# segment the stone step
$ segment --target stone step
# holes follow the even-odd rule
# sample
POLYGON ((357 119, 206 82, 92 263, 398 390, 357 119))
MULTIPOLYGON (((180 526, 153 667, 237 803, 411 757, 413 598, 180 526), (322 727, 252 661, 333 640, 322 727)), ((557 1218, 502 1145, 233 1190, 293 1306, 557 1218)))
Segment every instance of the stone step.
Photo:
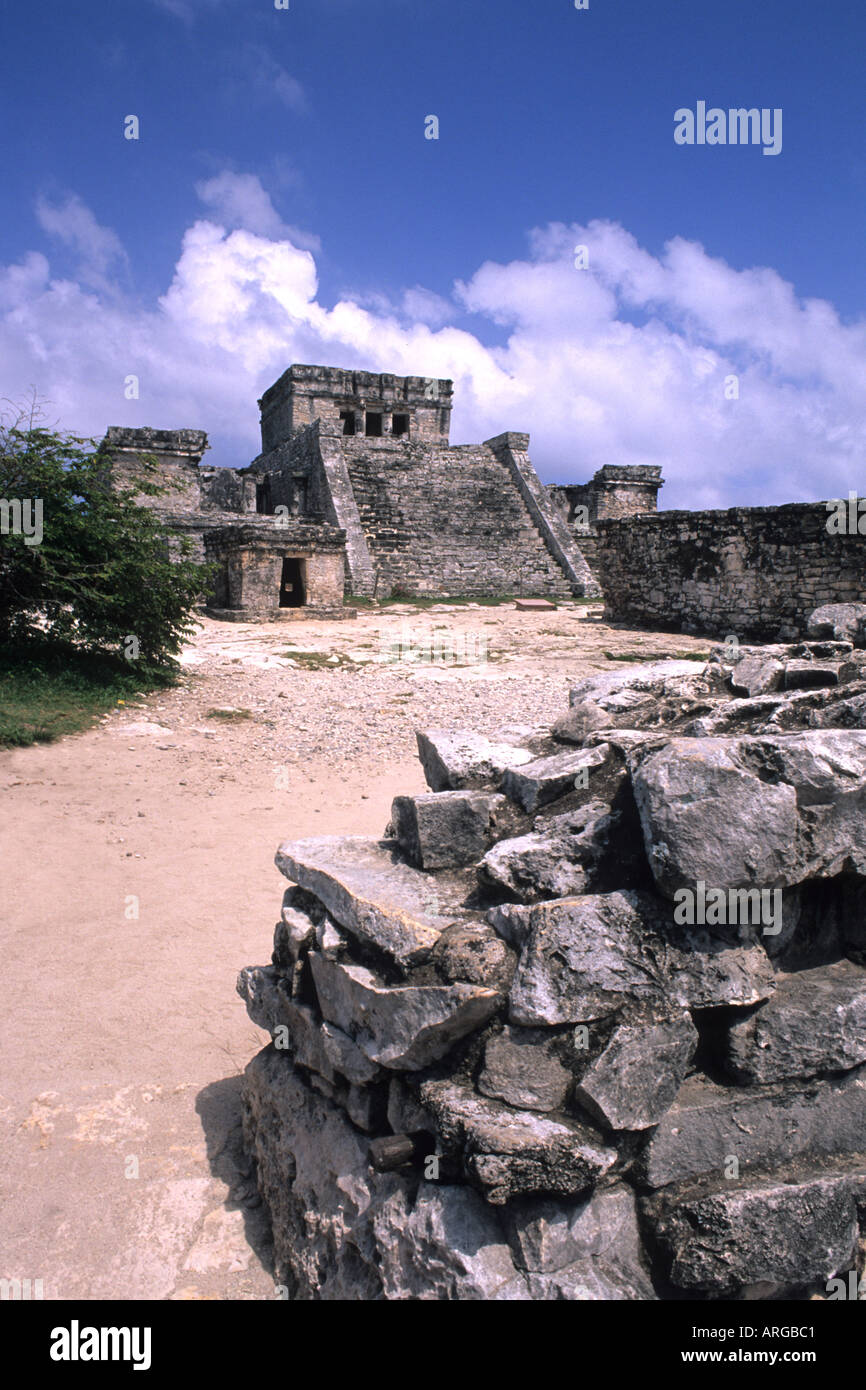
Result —
POLYGON ((284 842, 277 851, 275 862, 285 877, 315 895, 340 926, 353 936, 376 947, 404 970, 425 961, 445 926, 469 916, 462 903, 469 885, 463 876, 439 874, 434 878, 404 863, 392 842, 357 836, 331 836, 284 842))
POLYGON ((415 731, 419 756, 428 785, 434 792, 465 789, 498 789, 506 769, 529 763, 533 760, 533 754, 527 750, 505 743, 494 742, 475 733, 441 729, 415 731))

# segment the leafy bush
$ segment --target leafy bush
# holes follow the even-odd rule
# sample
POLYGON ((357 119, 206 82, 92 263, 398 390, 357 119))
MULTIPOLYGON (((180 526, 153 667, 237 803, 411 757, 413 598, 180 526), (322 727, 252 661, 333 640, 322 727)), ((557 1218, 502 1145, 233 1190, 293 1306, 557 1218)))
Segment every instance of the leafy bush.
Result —
MULTIPOLYGON (((37 422, 38 407, 28 414, 0 421, 0 641, 16 644, 45 638, 92 652, 110 653, 132 659, 132 667, 171 668, 192 625, 191 608, 207 587, 208 568, 189 560, 189 541, 177 542, 152 510, 135 502, 133 489, 112 487, 109 462, 93 441, 48 429, 37 422), (178 561, 169 559, 169 544, 175 545, 178 561)), ((154 497, 167 491, 156 480, 157 465, 153 460, 136 492, 154 497)))

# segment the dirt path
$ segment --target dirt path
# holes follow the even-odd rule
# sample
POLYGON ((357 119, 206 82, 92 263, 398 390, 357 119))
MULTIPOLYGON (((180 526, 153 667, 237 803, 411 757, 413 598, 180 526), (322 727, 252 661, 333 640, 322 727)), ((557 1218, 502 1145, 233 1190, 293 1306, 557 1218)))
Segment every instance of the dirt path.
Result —
POLYGON ((575 605, 544 614, 445 605, 420 614, 410 609, 364 613, 355 622, 230 625, 205 621, 184 656, 185 680, 174 690, 116 710, 95 729, 56 744, 0 753, 2 876, 0 911, 5 986, 1 1028, 0 1278, 42 1279, 45 1298, 257 1299, 273 1297, 266 1220, 243 1166, 238 1129, 238 1091, 241 1069, 267 1038, 250 1023, 233 985, 241 965, 266 962, 284 883, 272 862, 277 843, 288 837, 340 833, 382 834, 394 794, 424 789, 412 735, 416 726, 450 725, 519 735, 549 723, 567 707, 569 685, 578 675, 609 667, 606 650, 648 659, 707 646, 698 640, 609 629, 575 605), (432 637, 440 661, 418 660, 432 637))

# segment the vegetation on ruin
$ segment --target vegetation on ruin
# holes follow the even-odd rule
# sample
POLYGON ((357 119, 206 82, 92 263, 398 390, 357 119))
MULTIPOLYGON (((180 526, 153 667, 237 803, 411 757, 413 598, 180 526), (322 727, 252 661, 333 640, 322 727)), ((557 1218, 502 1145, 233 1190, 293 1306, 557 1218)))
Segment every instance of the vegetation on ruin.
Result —
MULTIPOLYGON (((205 586, 207 571, 182 552, 176 562, 169 559, 169 533, 154 511, 137 504, 130 489, 114 489, 96 442, 44 426, 38 401, 0 420, 0 711, 0 742, 27 743, 84 727, 101 711, 132 694, 170 681, 177 675, 177 657, 192 625, 191 613, 205 586)), ((146 479, 138 491, 153 497, 166 489, 146 479)))

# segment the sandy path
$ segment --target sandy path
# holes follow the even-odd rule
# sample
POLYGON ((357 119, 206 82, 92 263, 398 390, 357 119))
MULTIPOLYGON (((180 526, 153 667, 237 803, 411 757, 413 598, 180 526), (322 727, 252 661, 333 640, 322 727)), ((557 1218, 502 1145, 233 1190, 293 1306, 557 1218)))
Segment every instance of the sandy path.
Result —
POLYGON ((411 731, 419 725, 466 724, 483 731, 536 729, 563 711, 573 677, 608 665, 604 650, 635 650, 648 658, 703 645, 693 639, 614 631, 568 607, 540 617, 503 609, 443 609, 438 613, 364 614, 355 622, 248 627, 205 622, 186 655, 186 677, 181 687, 111 714, 98 728, 53 745, 0 753, 2 880, 0 911, 5 990, 0 1030, 2 1131, 0 1277, 43 1280, 45 1298, 272 1298, 266 1223, 243 1167, 238 1138, 238 1086, 241 1069, 267 1038, 250 1023, 233 985, 241 965, 266 962, 284 883, 272 863, 280 839, 324 833, 382 833, 395 793, 424 789, 411 731), (490 660, 472 665, 378 664, 382 638, 405 643, 438 625, 458 655, 473 652, 463 639, 488 639, 490 660), (326 669, 306 669, 309 659, 285 654, 292 646, 340 658, 326 669), (250 717, 224 723, 207 714, 220 705, 250 711, 250 717))

